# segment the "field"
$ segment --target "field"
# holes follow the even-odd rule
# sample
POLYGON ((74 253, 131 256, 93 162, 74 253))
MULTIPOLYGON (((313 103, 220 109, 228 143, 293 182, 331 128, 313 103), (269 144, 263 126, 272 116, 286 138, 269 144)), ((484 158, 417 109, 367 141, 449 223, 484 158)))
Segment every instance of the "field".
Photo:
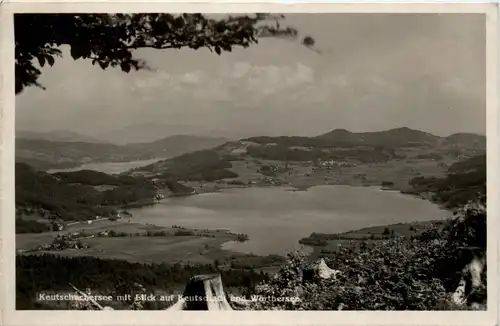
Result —
MULTIPOLYGON (((225 271, 251 271, 276 272, 284 262, 283 257, 271 255, 264 257, 237 253, 224 250, 220 247, 224 242, 241 240, 238 235, 222 230, 188 230, 177 226, 167 227, 132 223, 125 218, 119 221, 95 220, 90 224, 83 222, 72 223, 64 231, 16 234, 16 246, 19 253, 38 256, 45 253, 65 258, 86 259, 90 257, 101 259, 122 260, 131 263, 156 264, 163 263, 172 264, 179 263, 185 266, 196 264, 207 265, 225 271), (74 244, 73 237, 68 246, 66 242, 61 247, 54 238, 59 234, 79 234, 76 240, 82 242, 74 244)), ((288 162, 240 155, 222 164, 219 157, 207 154, 208 158, 216 163, 215 168, 223 167, 228 173, 238 176, 218 179, 208 170, 183 171, 183 162, 176 165, 185 176, 178 181, 196 193, 211 192, 226 188, 242 187, 289 186, 301 191, 316 185, 376 186, 387 190, 404 191, 412 188, 415 180, 420 180, 419 187, 410 194, 421 197, 428 193, 442 194, 440 198, 447 198, 450 189, 462 192, 465 198, 475 191, 475 187, 484 183, 483 158, 469 162, 450 178, 447 173, 450 162, 413 157, 404 159, 395 159, 384 162, 312 162, 300 161, 288 162), (478 170, 470 175, 471 167, 478 170)), ((343 249, 353 250, 360 245, 380 245, 387 241, 396 241, 400 236, 408 239, 432 227, 432 223, 415 222, 362 229, 341 234, 322 234, 314 233, 309 237, 301 239, 301 243, 313 246, 315 252, 308 258, 313 260, 319 257, 332 258, 343 249)), ((37 220, 42 217, 35 214, 29 220, 37 220)))
POLYGON ((104 259, 117 259, 126 260, 131 262, 152 263, 170 263, 211 264, 216 259, 225 259, 230 257, 231 253, 220 249, 220 245, 226 241, 221 238, 215 239, 192 236, 180 237, 173 237, 134 237, 112 238, 95 238, 86 240, 86 243, 91 247, 86 249, 68 249, 60 251, 39 251, 40 254, 49 253, 72 257, 79 256, 91 256, 104 259))
POLYGON ((386 188, 393 190, 403 190, 408 188, 410 180, 421 175, 428 177, 444 177, 446 173, 446 168, 431 160, 395 160, 384 163, 364 163, 353 166, 328 168, 311 166, 306 162, 287 162, 288 171, 283 170, 285 165, 282 161, 269 160, 250 158, 246 158, 242 161, 231 161, 232 166, 229 170, 236 173, 238 177, 231 179, 226 179, 222 181, 188 181, 183 184, 194 189, 198 193, 212 192, 225 188, 280 185, 291 186, 299 190, 304 190, 315 185, 339 185, 362 186, 381 186, 383 182, 391 182, 393 186, 386 188), (265 175, 258 171, 264 166, 274 167, 279 170, 265 175))
MULTIPOLYGON (((334 184, 357 186, 380 186, 383 181, 393 182, 391 189, 397 190, 407 188, 409 180, 419 175, 442 177, 447 170, 432 160, 394 160, 383 163, 364 163, 348 166, 326 168, 311 165, 306 162, 287 162, 259 159, 246 156, 243 160, 231 161, 231 171, 237 174, 237 178, 218 181, 186 181, 185 185, 193 188, 198 193, 217 191, 217 189, 235 187, 287 185, 303 190, 315 185, 334 184), (273 170, 265 175, 261 173, 263 167, 271 167, 273 170)), ((70 249, 49 252, 60 255, 71 256, 92 256, 104 258, 122 259, 144 263, 155 262, 211 263, 215 260, 222 262, 243 255, 222 250, 221 245, 225 242, 235 240, 234 235, 227 234, 223 231, 205 231, 195 230, 196 235, 188 236, 174 236, 176 229, 128 222, 125 218, 120 221, 99 220, 91 224, 81 223, 72 224, 64 232, 83 232, 92 234, 112 230, 117 233, 140 234, 145 236, 110 237, 97 237, 84 240, 90 248, 70 249), (156 237, 146 236, 147 232, 165 232, 166 236, 156 237)), ((58 232, 45 232, 33 234, 16 234, 16 246, 18 251, 28 251, 36 249, 39 245, 49 245, 58 232)), ((320 250, 331 251, 352 237, 370 238, 372 234, 383 233, 384 227, 380 230, 372 230, 366 229, 348 234, 330 243, 320 250)), ((395 226, 399 233, 404 232, 395 226)))
POLYGON ((38 254, 49 253, 67 256, 92 256, 102 258, 122 259, 135 262, 152 263, 166 262, 171 263, 179 262, 186 263, 212 263, 215 259, 223 261, 239 254, 219 249, 224 242, 236 240, 236 235, 222 230, 190 230, 173 227, 161 227, 136 223, 116 222, 103 220, 89 224, 80 223, 69 226, 66 230, 58 232, 48 232, 32 234, 16 234, 16 247, 18 251, 23 252, 29 251, 29 254, 38 254), (112 230, 117 234, 126 232, 127 236, 98 236, 82 240, 90 248, 55 250, 40 250, 34 251, 38 246, 50 244, 55 236, 59 233, 63 234, 77 232, 85 232, 88 236, 112 230), (174 235, 179 231, 193 232, 193 235, 174 235), (164 232, 163 236, 152 236, 152 233, 164 232), (138 234, 141 236, 132 236, 138 234))

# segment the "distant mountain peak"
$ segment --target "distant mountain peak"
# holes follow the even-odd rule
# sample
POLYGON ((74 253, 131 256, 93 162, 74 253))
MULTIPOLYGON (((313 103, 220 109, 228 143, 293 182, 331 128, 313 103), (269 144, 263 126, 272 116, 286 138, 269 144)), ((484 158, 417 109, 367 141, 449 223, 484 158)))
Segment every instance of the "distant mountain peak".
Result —
POLYGON ((406 126, 402 126, 404 127, 400 127, 391 129, 392 130, 413 130, 417 131, 419 130, 412 129, 406 126))
POLYGON ((97 138, 90 136, 81 134, 74 131, 66 130, 60 130, 42 131, 38 132, 36 131, 16 130, 16 138, 32 140, 42 140, 56 142, 73 142, 96 143, 109 143, 97 138))
POLYGON ((332 129, 331 133, 352 133, 346 129, 338 128, 333 130, 332 129))
POLYGON ((413 129, 405 126, 402 127, 394 128, 384 131, 387 132, 408 132, 424 134, 430 134, 430 133, 422 131, 417 129, 413 129))

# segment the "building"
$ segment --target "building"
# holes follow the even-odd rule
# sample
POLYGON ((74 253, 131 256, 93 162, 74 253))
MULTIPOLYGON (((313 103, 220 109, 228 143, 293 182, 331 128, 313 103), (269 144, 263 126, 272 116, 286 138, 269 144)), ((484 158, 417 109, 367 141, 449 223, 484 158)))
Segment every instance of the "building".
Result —
POLYGON ((52 225, 52 230, 55 231, 62 231, 64 229, 64 225, 61 223, 57 222, 53 222, 52 225))

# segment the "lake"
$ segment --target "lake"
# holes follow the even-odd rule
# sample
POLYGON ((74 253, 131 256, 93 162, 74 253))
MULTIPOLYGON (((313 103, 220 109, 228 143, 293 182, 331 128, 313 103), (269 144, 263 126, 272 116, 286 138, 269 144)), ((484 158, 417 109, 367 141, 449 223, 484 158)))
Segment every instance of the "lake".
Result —
POLYGON ((80 166, 72 168, 55 169, 51 169, 47 171, 48 173, 67 172, 72 172, 82 170, 91 170, 105 173, 110 174, 116 174, 120 173, 125 172, 134 168, 145 166, 159 161, 165 158, 154 158, 156 159, 142 160, 133 161, 125 162, 108 162, 94 163, 84 164, 80 166))
POLYGON ((223 245, 224 249, 260 255, 283 254, 292 250, 302 250, 310 252, 310 248, 300 245, 298 240, 309 235, 313 232, 326 233, 339 233, 366 227, 417 221, 439 220, 449 217, 450 213, 427 201, 393 191, 383 191, 376 187, 324 186, 317 186, 304 191, 294 192, 284 188, 251 188, 229 189, 220 192, 202 194, 186 197, 169 198, 156 205, 131 210, 134 222, 155 224, 161 226, 181 225, 187 228, 208 229, 220 228, 250 235, 250 240, 243 243, 229 242, 223 245))

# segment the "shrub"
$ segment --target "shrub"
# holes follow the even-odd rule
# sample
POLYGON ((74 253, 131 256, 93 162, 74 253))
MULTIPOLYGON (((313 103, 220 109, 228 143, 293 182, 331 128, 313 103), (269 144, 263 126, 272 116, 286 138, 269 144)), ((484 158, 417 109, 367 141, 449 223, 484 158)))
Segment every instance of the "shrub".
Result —
POLYGON ((185 230, 179 230, 174 233, 174 236, 193 236, 195 235, 193 231, 185 230))
MULTIPOLYGON (((255 292, 260 295, 283 296, 296 296, 300 299, 299 303, 268 301, 255 304, 256 309, 351 310, 435 310, 452 309, 465 310, 468 306, 459 306, 451 302, 451 293, 454 292, 462 276, 462 269, 471 259, 464 253, 464 246, 474 246, 484 251, 486 247, 486 210, 485 197, 470 203, 458 211, 446 225, 436 224, 420 236, 408 241, 400 237, 377 242, 352 242, 350 246, 342 246, 339 251, 324 258, 327 265, 341 272, 334 279, 306 278, 305 271, 311 270, 311 266, 302 255, 289 254, 287 263, 283 265, 274 278, 256 287, 255 292)), ((467 293, 468 303, 477 302, 484 305, 486 298, 486 271, 482 272, 483 281, 480 287, 467 293)), ((383 233, 390 234, 388 227, 383 233)))

